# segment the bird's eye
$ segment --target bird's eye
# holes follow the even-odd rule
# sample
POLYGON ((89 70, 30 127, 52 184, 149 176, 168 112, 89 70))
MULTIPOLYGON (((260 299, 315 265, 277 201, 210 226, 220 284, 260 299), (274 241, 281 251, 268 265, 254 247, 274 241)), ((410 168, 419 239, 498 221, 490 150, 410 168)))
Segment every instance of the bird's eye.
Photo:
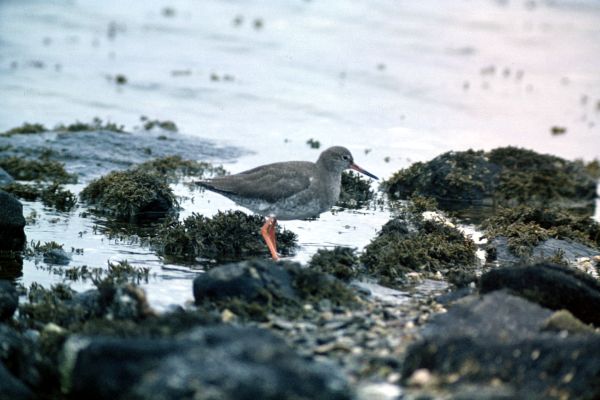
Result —
POLYGON ((347 155, 343 155, 342 158, 345 160, 349 160, 350 158, 351 157, 347 155))

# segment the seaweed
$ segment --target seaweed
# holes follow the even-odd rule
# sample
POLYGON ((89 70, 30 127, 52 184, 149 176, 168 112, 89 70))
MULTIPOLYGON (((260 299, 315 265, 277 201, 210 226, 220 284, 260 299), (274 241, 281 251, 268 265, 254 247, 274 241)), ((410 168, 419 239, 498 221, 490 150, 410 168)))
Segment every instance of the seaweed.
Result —
MULTIPOLYGON (((260 234, 260 229, 264 222, 263 217, 255 215, 248 215, 240 211, 230 211, 226 212, 219 212, 211 218, 194 213, 183 221, 171 220, 165 222, 158 230, 152 242, 161 255, 178 260, 193 262, 197 257, 222 261, 240 260, 248 257, 268 254, 267 248, 260 234)), ((277 233, 278 250, 285 255, 290 254, 296 243, 296 236, 293 232, 277 227, 277 233)))
POLYGON ((14 157, 0 158, 0 166, 16 180, 33 181, 53 181, 59 183, 77 183, 77 175, 67 173, 62 163, 45 159, 35 160, 30 160, 12 156, 14 157))
POLYGON ((58 125, 52 130, 58 132, 69 132, 73 133, 75 132, 98 131, 108 131, 120 133, 124 133, 124 126, 109 122, 103 122, 100 118, 96 117, 89 123, 86 123, 78 121, 67 125, 61 124, 58 125))
POLYGON ((96 131, 101 131, 124 132, 124 126, 108 122, 103 122, 100 118, 96 117, 89 123, 86 123, 78 121, 67 125, 63 124, 58 124, 52 129, 47 128, 42 124, 36 123, 31 124, 26 122, 22 125, 11 129, 5 132, 0 134, 0 136, 9 136, 21 134, 36 134, 48 132, 73 132, 96 131))
POLYGON ((587 169, 582 162, 573 162, 552 155, 540 154, 530 150, 513 147, 502 147, 485 153, 481 151, 447 152, 426 163, 419 162, 397 172, 389 179, 383 183, 382 187, 392 199, 404 199, 416 194, 434 197, 446 206, 453 202, 472 204, 494 204, 514 206, 519 204, 540 205, 551 203, 557 205, 569 205, 576 208, 590 204, 596 196, 596 183, 593 177, 593 163, 587 169))
POLYGON ((474 242, 453 226, 436 219, 425 219, 419 214, 414 214, 408 206, 401 215, 391 220, 383 226, 379 234, 365 249, 360 258, 370 273, 379 278, 382 283, 392 285, 405 282, 406 273, 413 271, 425 273, 433 277, 439 273, 443 275, 455 274, 460 271, 470 272, 476 265, 476 246, 474 242))
POLYGON ((321 272, 330 274, 341 280, 346 281, 356 277, 358 273, 358 267, 359 261, 355 249, 346 247, 336 246, 333 250, 324 249, 320 249, 314 254, 309 263, 309 268, 321 272))
POLYGON ((156 127, 167 131, 174 132, 178 132, 177 126, 174 122, 169 120, 161 121, 157 119, 151 120, 144 116, 140 117, 140 119, 143 123, 143 128, 147 131, 151 130, 156 127))
POLYGON ((134 170, 157 174, 166 177, 170 179, 174 179, 181 175, 188 176, 192 175, 200 177, 220 175, 224 175, 228 172, 221 166, 216 166, 216 167, 209 163, 183 159, 181 156, 168 156, 160 158, 154 159, 137 165, 133 168, 134 170))
POLYGON ((600 248, 600 224, 588 217, 575 215, 566 209, 557 207, 544 208, 524 206, 520 206, 513 208, 501 208, 496 215, 487 219, 482 225, 488 238, 503 236, 507 238, 509 249, 517 256, 529 256, 536 245, 549 238, 573 240, 595 248, 600 248))
POLYGON ((17 134, 34 134, 41 133, 49 131, 44 125, 37 123, 30 124, 32 123, 25 122, 21 126, 10 129, 0 134, 0 136, 11 136, 17 134))
POLYGON ((80 198, 89 204, 94 205, 97 211, 123 221, 138 222, 146 218, 161 217, 173 212, 177 206, 177 202, 173 193, 169 186, 159 175, 137 170, 112 172, 88 184, 80 194, 80 198))
POLYGON ((351 172, 343 172, 341 180, 341 190, 337 206, 345 208, 356 209, 363 207, 367 203, 374 198, 374 193, 371 189, 371 183, 369 180, 362 177, 358 174, 351 172))
POLYGON ((9 192, 22 199, 28 201, 33 201, 41 199, 44 205, 54 208, 59 211, 70 211, 77 203, 77 198, 75 194, 68 190, 64 190, 59 183, 53 183, 45 187, 41 185, 33 185, 21 184, 16 182, 12 182, 2 187, 4 191, 9 192))

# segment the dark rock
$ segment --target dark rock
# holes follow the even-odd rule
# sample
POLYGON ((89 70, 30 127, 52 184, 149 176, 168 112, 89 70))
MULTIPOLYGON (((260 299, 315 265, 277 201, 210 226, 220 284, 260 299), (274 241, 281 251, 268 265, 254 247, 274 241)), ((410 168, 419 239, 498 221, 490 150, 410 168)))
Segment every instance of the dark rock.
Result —
POLYGON ((554 310, 565 309, 584 322, 600 326, 600 283, 590 276, 570 268, 549 264, 540 264, 531 266, 499 268, 488 272, 481 277, 480 286, 480 292, 485 293, 501 289, 506 289, 517 295, 554 310))
MULTIPOLYGON (((408 382, 412 374, 419 369, 426 369, 436 376, 442 388, 457 396, 465 386, 482 385, 489 386, 489 382, 496 381, 511 398, 543 399, 556 397, 558 392, 563 398, 594 399, 600 397, 600 351, 600 335, 586 334, 567 335, 545 330, 552 312, 522 298, 513 296, 503 291, 497 291, 481 297, 472 295, 459 301, 445 314, 436 315, 425 327, 422 340, 409 347, 401 371, 404 381, 408 382)), ((468 398, 487 398, 481 394, 468 398)))
MULTIPOLYGON (((28 386, 32 387, 38 384, 40 380, 40 376, 35 364, 36 360, 36 347, 34 342, 12 328, 4 324, 0 324, 0 364, 14 377, 28 386)), ((0 394, 2 386, 0 383, 0 394)))
POLYGON ((193 288, 194 296, 197 303, 201 302, 207 299, 221 299, 235 297, 249 301, 267 302, 273 297, 281 299, 296 300, 298 297, 293 287, 293 278, 288 270, 281 264, 266 260, 254 260, 252 261, 230 264, 214 268, 200 275, 194 279, 193 288))
POLYGON ((33 392, 26 386, 20 381, 11 374, 4 366, 2 362, 0 362, 0 399, 21 400, 26 400, 34 398, 33 392))
POLYGON ((23 273, 23 259, 21 251, 4 251, 0 250, 0 279, 4 279, 11 280, 21 277, 23 273))
POLYGON ((0 168, 0 186, 8 184, 14 182, 14 178, 9 174, 2 168, 0 168))
POLYGON ((24 231, 24 227, 26 223, 23 213, 23 208, 21 203, 12 195, 0 190, 0 250, 20 250, 23 248, 26 239, 24 231))
POLYGON ((200 328, 178 339, 119 339, 71 337, 65 346, 65 362, 62 367, 66 377, 64 388, 72 398, 112 399, 117 398, 144 399, 237 399, 241 400, 272 399, 352 399, 353 395, 347 384, 332 368, 306 360, 298 355, 281 340, 264 329, 226 327, 200 328))
POLYGON ((11 318, 18 306, 18 300, 19 300, 17 292, 14 286, 11 282, 4 280, 0 280, 0 321, 4 321, 11 318))

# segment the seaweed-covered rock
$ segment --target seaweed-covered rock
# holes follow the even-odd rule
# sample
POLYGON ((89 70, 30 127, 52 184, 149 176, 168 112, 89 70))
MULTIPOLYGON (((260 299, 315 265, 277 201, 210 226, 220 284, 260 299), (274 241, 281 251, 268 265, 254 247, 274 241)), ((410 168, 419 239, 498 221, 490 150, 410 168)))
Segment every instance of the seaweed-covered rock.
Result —
POLYGON ((26 222, 24 217, 22 204, 12 195, 0 190, 0 250, 19 250, 23 248, 26 239, 24 229, 26 222))
POLYGON ((551 258, 562 258, 568 262, 573 262, 577 257, 590 256, 598 253, 596 249, 600 247, 600 224, 588 217, 575 215, 564 209, 556 208, 536 208, 525 206, 520 206, 513 208, 500 209, 496 215, 486 220, 482 225, 485 230, 486 236, 490 239, 486 250, 491 259, 497 258, 501 262, 519 262, 530 259, 551 258))
MULTIPOLYGON (((226 212, 219 212, 211 218, 194 213, 182 221, 173 220, 165 222, 152 241, 160 254, 174 259, 193 262, 196 258, 213 259, 220 261, 235 261, 254 256, 269 254, 268 250, 260 233, 261 226, 265 223, 263 217, 256 215, 248 215, 240 211, 230 211, 226 212)), ((284 255, 289 255, 295 246, 296 242, 296 236, 293 232, 277 228, 276 233, 277 237, 278 251, 284 255)))
POLYGON ((456 228, 437 218, 425 219, 417 215, 404 214, 391 220, 383 226, 378 236, 367 245, 361 259, 370 273, 378 276, 381 281, 388 284, 403 282, 406 273, 413 271, 434 275, 438 273, 446 274, 462 270, 468 271, 474 269, 476 262, 476 247, 473 241, 456 228))
POLYGON ((94 206, 99 212, 104 213, 122 221, 136 221, 141 219, 161 217, 176 211, 177 202, 171 189, 160 177, 154 174, 134 170, 112 172, 107 175, 93 181, 80 193, 81 199, 94 206))
POLYGON ((362 207, 374 198, 374 193, 371 189, 371 181, 353 172, 343 172, 341 179, 341 190, 339 199, 336 205, 340 207, 352 209, 357 209, 362 207))
POLYGON ((339 280, 327 274, 305 268, 295 263, 278 263, 268 260, 254 260, 216 267, 197 277, 194 281, 194 297, 198 305, 210 309, 228 309, 237 315, 241 315, 248 318, 261 320, 270 312, 282 312, 293 317, 300 313, 304 302, 317 303, 326 298, 331 305, 350 307, 356 305, 356 294, 339 280))
POLYGON ((557 204, 567 204, 573 207, 590 206, 596 196, 596 181, 587 171, 581 163, 568 161, 551 155, 544 155, 528 150, 512 147, 496 148, 489 152, 477 151, 451 152, 445 153, 426 163, 416 163, 406 169, 400 170, 384 183, 385 190, 393 198, 406 198, 416 194, 436 197, 443 205, 448 202, 463 202, 469 204, 499 204, 503 205, 530 204, 534 205, 557 204))
POLYGON ((16 157, 0 158, 0 167, 4 169, 15 179, 29 181, 51 181, 61 183, 77 183, 77 175, 70 174, 66 171, 63 164, 59 162, 46 159, 34 160, 27 159, 16 157))
POLYGON ((492 270, 482 275, 480 282, 480 292, 485 293, 502 289, 508 290, 512 293, 554 310, 566 309, 583 322, 600 326, 600 283, 588 275, 569 268, 550 264, 540 264, 529 266, 500 268, 492 270))
POLYGON ((60 184, 56 182, 45 186, 38 183, 33 185, 27 184, 21 184, 16 182, 12 182, 2 187, 3 190, 12 194, 19 198, 28 201, 33 201, 41 199, 44 205, 51 207, 53 207, 59 211, 69 211, 77 204, 77 196, 68 190, 64 190, 60 184))
POLYGON ((493 398, 515 398, 544 399, 556 397, 586 399, 594 399, 600 397, 600 354, 597 350, 600 345, 600 335, 586 333, 567 335, 545 330, 548 319, 552 316, 552 312, 517 296, 512 296, 502 291, 498 291, 482 296, 470 296, 459 301, 444 314, 437 315, 425 326, 422 339, 409 347, 401 371, 405 383, 411 382, 416 375, 425 371, 431 376, 437 387, 433 388, 438 393, 443 390, 448 398, 456 398, 465 387, 476 388, 468 398, 478 399, 489 398, 484 395, 491 382, 501 395, 493 398))
POLYGON ((6 280, 0 280, 0 321, 4 321, 11 318, 17 308, 18 304, 18 295, 16 290, 13 284, 6 280))
POLYGON ((308 360, 299 356, 281 340, 267 331, 254 328, 223 327, 199 328, 178 339, 119 339, 76 337, 70 338, 65 347, 63 389, 73 398, 113 399, 118 398, 147 398, 176 399, 181 398, 250 400, 352 399, 353 395, 346 382, 331 368, 308 360), (173 379, 173 371, 177 371, 177 379, 173 379))
POLYGON ((281 299, 294 300, 298 298, 293 287, 293 279, 289 271, 283 265, 268 261, 257 260, 240 263, 229 264, 214 268, 194 278, 193 289, 195 299, 198 304, 206 299, 221 299, 235 297, 251 302, 252 301, 266 302, 271 301, 273 297, 281 299))
POLYGON ((357 276, 359 260, 356 254, 356 250, 352 248, 337 246, 333 250, 324 249, 320 249, 314 254, 309 263, 309 268, 332 275, 339 279, 347 281, 357 276))

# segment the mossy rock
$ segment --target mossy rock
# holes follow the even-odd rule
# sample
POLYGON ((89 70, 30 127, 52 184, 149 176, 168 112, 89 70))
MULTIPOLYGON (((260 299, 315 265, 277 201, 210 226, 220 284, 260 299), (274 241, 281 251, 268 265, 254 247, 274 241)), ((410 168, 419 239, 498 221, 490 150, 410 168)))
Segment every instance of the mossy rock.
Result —
POLYGON ((351 172, 343 172, 341 182, 341 190, 339 199, 336 205, 340 207, 352 209, 358 209, 362 207, 374 198, 374 193, 371 189, 371 181, 362 177, 358 174, 351 172))
MULTIPOLYGON (((558 239, 574 241, 596 249, 600 249, 600 224, 588 217, 576 215, 565 209, 556 207, 546 208, 541 208, 525 206, 520 206, 513 208, 501 208, 496 215, 487 219, 482 225, 488 239, 503 237, 507 238, 508 248, 515 256, 525 258, 531 255, 535 246, 549 239, 558 239)), ((491 240, 487 250, 492 257, 494 253, 494 242, 491 240)))
MULTIPOLYGON (((211 218, 194 213, 183 221, 172 220, 165 223, 159 230, 153 241, 160 254, 175 260, 191 262, 199 258, 222 261, 229 261, 240 260, 250 257, 270 254, 260 233, 260 229, 264 223, 264 218, 257 215, 248 215, 240 211, 228 211, 226 212, 219 212, 211 218)), ((293 232, 276 227, 278 250, 282 255, 289 255, 295 247, 297 238, 293 232)))
POLYGON ((318 271, 330 274, 343 281, 347 281, 357 276, 359 260, 355 249, 346 247, 336 246, 333 250, 324 249, 320 249, 314 254, 309 263, 309 268, 318 271))
POLYGON ((476 263, 476 244, 456 228, 436 219, 425 220, 418 214, 413 214, 406 212, 384 224, 378 236, 367 245, 360 259, 370 273, 379 278, 382 283, 392 285, 404 283, 406 273, 415 271, 432 276, 439 274, 449 276, 454 276, 459 272, 467 273, 475 269, 476 263))
POLYGON ((95 207, 97 211, 123 221, 135 222, 141 220, 161 217, 175 212, 178 205, 174 195, 167 183, 159 175, 135 170, 113 172, 93 181, 84 188, 80 195, 82 200, 95 207))
POLYGON ((487 152, 470 150, 462 152, 451 152, 445 153, 426 163, 416 163, 408 168, 399 171, 383 184, 384 189, 392 199, 404 199, 416 194, 435 197, 443 206, 458 202, 468 204, 489 205, 496 204, 513 206, 519 204, 539 205, 544 204, 564 204, 574 208, 589 207, 596 195, 596 181, 581 162, 572 162, 555 156, 540 154, 533 151, 514 147, 503 147, 487 152))
POLYGON ((325 299, 333 306, 348 307, 358 306, 357 294, 341 281, 332 276, 310 268, 305 268, 296 263, 256 259, 248 261, 218 266, 197 277, 194 281, 194 295, 196 303, 201 309, 222 311, 226 309, 242 319, 257 320, 265 320, 270 312, 290 318, 300 317, 305 311, 304 304, 316 304, 325 299))
POLYGON ((19 157, 10 157, 6 158, 0 158, 0 166, 16 180, 33 181, 51 181, 59 183, 77 183, 77 176, 67 173, 62 163, 45 159, 35 160, 30 160, 19 157))
POLYGON ((46 132, 49 130, 43 125, 38 123, 33 123, 24 122, 21 126, 10 129, 7 131, 3 132, 0 136, 11 136, 17 134, 34 134, 46 132))

